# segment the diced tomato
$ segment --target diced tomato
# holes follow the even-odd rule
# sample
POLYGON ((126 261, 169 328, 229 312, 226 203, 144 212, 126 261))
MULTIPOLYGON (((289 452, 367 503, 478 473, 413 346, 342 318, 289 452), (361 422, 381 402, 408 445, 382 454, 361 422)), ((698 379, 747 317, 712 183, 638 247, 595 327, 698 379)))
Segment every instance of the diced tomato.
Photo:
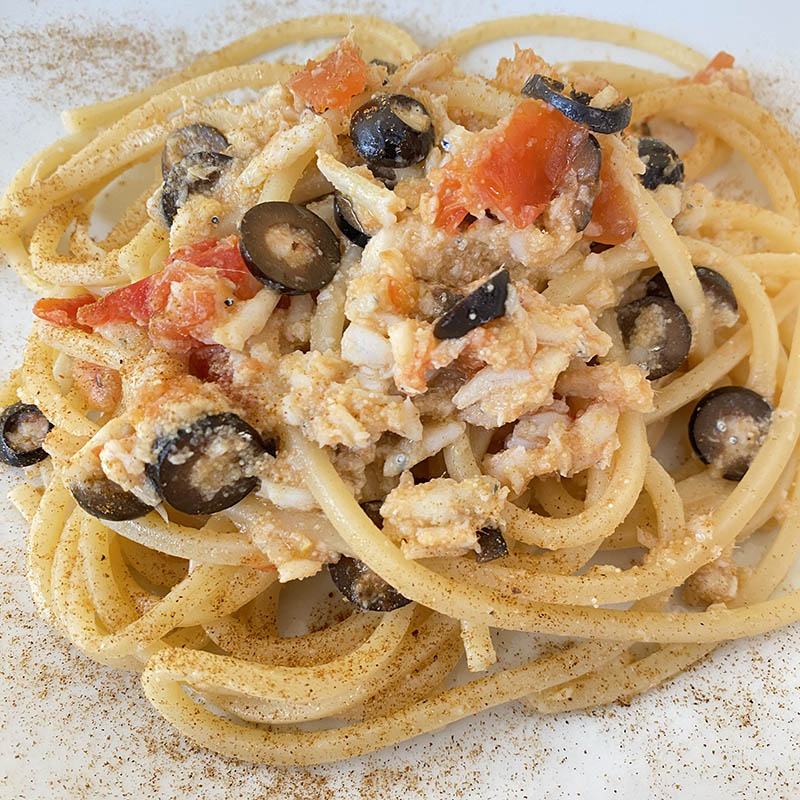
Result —
POLYGON ((631 238, 637 226, 636 216, 624 189, 616 180, 605 152, 600 169, 601 189, 592 206, 592 216, 587 231, 593 241, 609 245, 622 244, 631 238))
POLYGON ((119 372, 87 361, 75 360, 73 364, 72 375, 74 385, 86 400, 89 408, 104 412, 112 411, 118 404, 121 398, 122 388, 119 372))
POLYGON ((705 68, 701 70, 687 82, 707 84, 711 82, 718 71, 733 68, 735 60, 733 56, 724 51, 720 51, 709 63, 705 68))
POLYGON ((311 106, 313 110, 319 113, 328 109, 346 109, 353 97, 363 91, 366 85, 366 65, 361 57, 360 50, 350 39, 346 38, 341 41, 336 49, 320 62, 309 60, 303 70, 293 75, 286 83, 292 92, 311 106))
POLYGON ((58 298, 43 298, 37 301, 33 308, 34 315, 42 319, 57 325, 77 327, 89 331, 89 327, 78 323, 77 318, 78 309, 96 301, 92 295, 82 295, 75 298, 62 299, 58 298))
POLYGON ((217 382, 228 376, 230 367, 225 348, 221 345, 210 345, 197 348, 189 355, 188 367, 190 374, 204 382, 217 382))
POLYGON ((78 323, 93 328, 112 322, 126 321, 145 325, 149 320, 150 315, 148 303, 153 281, 153 275, 117 290, 101 298, 92 304, 81 308, 77 315, 78 323))
POLYGON ((221 240, 211 239, 176 250, 166 261, 162 271, 113 292, 97 300, 88 296, 69 301, 39 300, 34 309, 36 314, 59 324, 77 326, 89 331, 111 323, 126 322, 146 326, 153 343, 172 352, 186 353, 197 347, 212 343, 211 334, 225 307, 226 300, 231 297, 242 300, 252 298, 262 286, 248 270, 239 252, 237 237, 231 236, 221 240))
POLYGON ((225 300, 233 294, 231 282, 208 268, 202 268, 188 262, 176 261, 166 267, 164 271, 156 276, 149 301, 151 315, 148 326, 148 333, 154 343, 170 352, 188 352, 200 343, 213 344, 212 331, 224 311, 225 300))
POLYGON ((526 228, 543 212, 572 161, 577 150, 587 137, 588 131, 549 106, 534 100, 525 100, 519 104, 510 116, 486 133, 476 134, 473 146, 456 156, 442 168, 432 171, 431 179, 438 201, 438 207, 435 224, 453 233, 468 214, 481 215, 487 210, 518 228, 526 228))
POLYGON ((166 264, 181 261, 189 262, 198 267, 215 269, 219 275, 231 281, 237 288, 237 299, 250 299, 262 288, 262 284, 256 280, 245 264, 239 250, 237 237, 230 236, 224 239, 209 239, 179 248, 168 257, 166 264))

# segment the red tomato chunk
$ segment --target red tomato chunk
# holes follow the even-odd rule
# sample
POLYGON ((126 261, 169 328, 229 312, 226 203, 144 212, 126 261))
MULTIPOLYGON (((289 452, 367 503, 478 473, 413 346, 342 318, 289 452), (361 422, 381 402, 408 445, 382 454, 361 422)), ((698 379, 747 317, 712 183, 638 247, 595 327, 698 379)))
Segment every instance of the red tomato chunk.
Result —
POLYGON ((91 329, 84 325, 79 324, 77 320, 77 312, 81 307, 95 302, 95 298, 91 295, 82 295, 75 298, 64 299, 56 298, 42 298, 35 303, 33 311, 37 317, 57 325, 78 327, 87 331, 91 329))
POLYGON ((526 228, 545 210, 580 146, 588 136, 587 129, 576 124, 551 107, 534 100, 527 100, 520 103, 510 116, 486 133, 476 135, 473 146, 465 153, 460 153, 442 168, 432 171, 431 178, 438 201, 438 208, 435 224, 453 233, 468 214, 481 215, 487 210, 518 228, 526 228))
POLYGON ((614 245, 621 244, 630 239, 637 227, 636 214, 623 187, 618 184, 609 165, 609 155, 604 152, 600 171, 601 189, 592 206, 592 215, 587 234, 591 231, 591 239, 602 244, 614 245))
POLYGON ((304 69, 291 77, 287 83, 292 92, 306 102, 318 113, 331 109, 346 109, 353 97, 363 91, 366 85, 366 63, 362 60, 359 48, 350 39, 343 39, 333 52, 321 61, 309 60, 304 69))
POLYGON ((718 71, 725 69, 730 69, 734 67, 734 57, 724 51, 720 51, 709 63, 705 68, 697 73, 694 77, 690 79, 690 82, 706 84, 710 83, 713 79, 718 71))
POLYGON ((211 239, 178 249, 168 258, 162 271, 113 292, 98 300, 85 296, 72 300, 40 300, 33 309, 37 316, 60 325, 72 325, 91 331, 112 323, 131 322, 148 328, 148 333, 154 344, 172 352, 186 353, 198 347, 213 343, 212 333, 230 298, 244 300, 253 297, 262 286, 247 270, 239 252, 237 237, 233 236, 221 240, 211 239))

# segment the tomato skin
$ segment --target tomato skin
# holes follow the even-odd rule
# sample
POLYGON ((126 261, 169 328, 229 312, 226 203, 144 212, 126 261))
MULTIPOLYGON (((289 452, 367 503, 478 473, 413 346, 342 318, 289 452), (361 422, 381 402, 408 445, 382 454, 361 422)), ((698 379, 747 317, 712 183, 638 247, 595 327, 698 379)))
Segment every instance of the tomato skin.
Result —
POLYGON ((480 217, 488 209, 495 215, 520 229, 528 226, 545 210, 580 146, 588 136, 587 129, 576 124, 551 107, 534 100, 525 100, 518 105, 509 117, 484 134, 477 134, 473 145, 468 152, 457 154, 443 167, 432 171, 431 179, 438 202, 435 224, 452 233, 469 213, 480 217))
POLYGON ((612 245, 622 244, 630 239, 637 227, 637 218, 626 191, 616 180, 609 163, 609 153, 604 151, 600 169, 601 189, 592 206, 592 216, 586 233, 592 240, 603 244, 612 245))
POLYGON ((346 109, 353 97, 363 91, 366 85, 366 65, 361 56, 359 48, 348 38, 342 40, 334 51, 321 61, 309 60, 303 70, 295 74, 288 80, 287 85, 293 93, 310 105, 319 114, 327 109, 346 109))
POLYGON ((39 318, 57 325, 77 327, 89 332, 91 328, 78 322, 77 317, 78 310, 84 306, 95 302, 95 298, 91 295, 82 295, 75 298, 64 299, 60 298, 42 298, 36 302, 33 308, 33 314, 39 318))
POLYGON ((79 323, 92 329, 110 322, 126 321, 141 324, 147 324, 149 317, 148 302, 153 282, 152 276, 136 282, 113 292, 80 309, 77 315, 77 319, 79 323))

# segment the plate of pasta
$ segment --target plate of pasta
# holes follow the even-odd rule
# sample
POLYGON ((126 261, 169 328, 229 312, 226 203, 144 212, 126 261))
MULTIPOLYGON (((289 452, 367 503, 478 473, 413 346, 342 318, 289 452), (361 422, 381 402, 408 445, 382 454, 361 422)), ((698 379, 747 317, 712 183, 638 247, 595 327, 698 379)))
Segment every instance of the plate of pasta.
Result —
MULTIPOLYGON (((0 772, 14 797, 145 796, 443 796, 682 796, 688 782, 708 796, 791 796, 799 778, 786 743, 796 740, 800 592, 791 582, 800 543, 800 153, 796 116, 769 88, 792 67, 788 43, 765 57, 725 50, 741 40, 742 19, 679 41, 645 10, 637 28, 613 5, 604 20, 555 14, 511 16, 468 7, 461 21, 424 18, 421 3, 368 12, 325 13, 305 2, 279 23, 240 18, 200 4, 216 20, 213 35, 154 6, 153 16, 185 33, 187 54, 173 70, 79 86, 55 136, 55 111, 43 104, 10 133, 0 211, 0 249, 10 306, 0 420, 8 617, 3 626, 3 712, 11 721, 0 772)), ((98 52, 95 71, 102 71, 104 46, 132 63, 153 44, 112 19, 107 32, 63 9, 98 52)), ((15 101, 41 90, 50 104, 61 98, 36 69, 6 77, 15 101)), ((9 59, 35 48, 21 27, 10 35, 9 59)))

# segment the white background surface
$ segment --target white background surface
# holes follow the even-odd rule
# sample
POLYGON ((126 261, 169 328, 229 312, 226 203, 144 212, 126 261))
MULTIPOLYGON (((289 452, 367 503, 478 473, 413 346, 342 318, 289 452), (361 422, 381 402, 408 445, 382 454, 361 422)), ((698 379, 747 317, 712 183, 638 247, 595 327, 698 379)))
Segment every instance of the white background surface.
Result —
MULTIPOLYGON (((284 798, 288 800, 406 798, 702 798, 791 799, 800 797, 800 628, 726 646, 670 684, 623 707, 545 718, 527 715, 518 705, 501 707, 432 735, 343 764, 309 769, 276 769, 242 764, 208 754, 181 738, 149 708, 134 676, 96 667, 34 617, 23 572, 24 526, 14 512, 0 510, 0 798, 284 798)), ((453 4, 410 1, 329 4, 297 0, 275 5, 250 2, 125 0, 112 6, 98 2, 0 2, 0 97, 4 97, 0 130, 0 181, 4 184, 30 154, 60 134, 58 111, 65 106, 107 98, 136 87, 240 35, 280 19, 325 11, 374 12, 406 27, 424 45, 480 19, 531 11, 583 14, 639 25, 680 39, 711 56, 725 48, 754 73, 761 101, 797 126, 799 7, 794 0, 759 2, 569 2, 537 6, 512 0, 501 3, 466 0, 453 4)), ((33 299, 6 270, 0 274, 0 373, 4 376, 20 359, 33 299)), ((546 58, 581 57, 586 45, 566 49, 555 39, 541 49, 546 58)), ((612 55, 614 48, 602 47, 590 54, 612 55)))

